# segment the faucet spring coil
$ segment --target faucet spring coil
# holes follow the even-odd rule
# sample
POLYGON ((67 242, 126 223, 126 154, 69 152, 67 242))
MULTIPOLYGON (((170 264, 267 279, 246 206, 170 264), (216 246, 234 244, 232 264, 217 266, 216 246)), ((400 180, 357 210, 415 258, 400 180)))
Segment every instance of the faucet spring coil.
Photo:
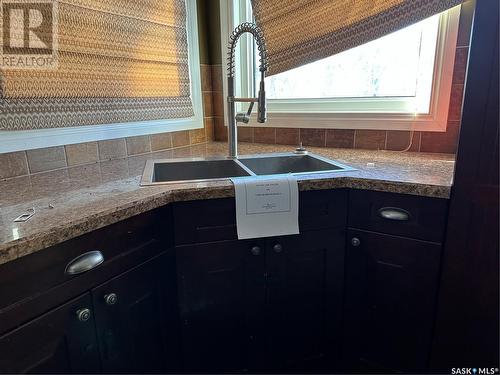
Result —
POLYGON ((235 51, 237 42, 242 34, 246 32, 250 33, 254 36, 257 46, 259 57, 259 64, 260 62, 259 70, 262 72, 266 72, 268 69, 267 54, 264 36, 262 30, 256 25, 252 23, 246 22, 236 27, 232 33, 230 37, 228 48, 228 77, 234 77, 235 71, 235 51))

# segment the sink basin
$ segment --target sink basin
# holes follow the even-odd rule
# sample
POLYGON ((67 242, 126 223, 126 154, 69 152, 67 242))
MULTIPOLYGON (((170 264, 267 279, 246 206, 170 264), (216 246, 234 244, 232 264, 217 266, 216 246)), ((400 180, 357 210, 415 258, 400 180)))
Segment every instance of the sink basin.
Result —
POLYGON ((308 154, 273 154, 275 155, 242 156, 239 161, 257 175, 285 174, 290 173, 294 174, 305 173, 332 172, 337 171, 353 170, 352 168, 345 166, 328 159, 316 155, 308 154))
POLYGON ((232 177, 248 176, 253 175, 251 171, 247 170, 246 167, 231 159, 213 159, 191 158, 189 159, 176 159, 154 160, 149 160, 146 164, 141 185, 150 185, 162 183, 172 183, 193 182, 210 181, 220 179, 226 179, 232 177))
POLYGON ((241 156, 237 159, 221 158, 196 158, 178 159, 148 160, 145 167, 141 182, 142 186, 161 184, 169 184, 191 182, 202 182, 213 181, 235 177, 261 175, 288 174, 306 174, 355 170, 350 167, 314 154, 276 153, 270 154, 241 156))

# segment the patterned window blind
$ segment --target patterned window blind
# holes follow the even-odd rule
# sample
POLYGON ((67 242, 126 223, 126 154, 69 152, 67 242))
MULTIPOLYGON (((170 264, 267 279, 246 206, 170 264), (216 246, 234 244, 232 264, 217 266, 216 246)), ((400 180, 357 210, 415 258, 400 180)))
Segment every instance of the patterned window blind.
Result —
POLYGON ((463 0, 283 0, 279 1, 271 0, 252 0, 254 14, 257 23, 263 31, 268 50, 269 68, 269 75, 276 74, 319 60, 378 38, 450 8, 461 3, 463 0))
POLYGON ((0 69, 0 130, 21 130, 79 126, 189 117, 193 116, 193 108, 191 100, 185 0, 58 0, 58 67, 50 70, 36 69, 0 69))

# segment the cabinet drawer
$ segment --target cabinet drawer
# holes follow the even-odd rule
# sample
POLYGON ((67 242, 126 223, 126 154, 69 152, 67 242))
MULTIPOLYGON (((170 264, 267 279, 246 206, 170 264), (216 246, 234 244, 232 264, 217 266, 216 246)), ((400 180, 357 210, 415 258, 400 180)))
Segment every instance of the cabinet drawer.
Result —
POLYGON ((173 238, 165 229, 171 227, 171 215, 170 206, 146 213, 100 229, 26 256, 0 266, 0 333, 5 331, 11 324, 31 318, 34 314, 43 312, 45 308, 51 304, 61 303, 59 297, 68 299, 81 292, 131 267, 158 254, 168 248, 173 238), (105 261, 90 270, 77 274, 71 275, 66 272, 66 267, 75 259, 92 251, 100 251, 105 261), (50 301, 47 295, 55 296, 50 292, 57 288, 64 290, 50 301), (21 309, 21 314, 17 309, 22 306, 31 306, 21 309))
POLYGON ((447 218, 448 201, 444 199, 432 198, 390 193, 356 190, 352 190, 349 194, 349 227, 402 236, 436 242, 442 242, 447 218))
MULTIPOLYGON (((174 204, 173 210, 175 233, 175 241, 176 245, 185 244, 237 239, 235 204, 235 198, 219 199, 183 202, 174 204)), ((299 223, 301 232, 336 227, 345 227, 347 212, 347 190, 320 190, 318 191, 308 191, 300 192, 299 199, 299 223)))

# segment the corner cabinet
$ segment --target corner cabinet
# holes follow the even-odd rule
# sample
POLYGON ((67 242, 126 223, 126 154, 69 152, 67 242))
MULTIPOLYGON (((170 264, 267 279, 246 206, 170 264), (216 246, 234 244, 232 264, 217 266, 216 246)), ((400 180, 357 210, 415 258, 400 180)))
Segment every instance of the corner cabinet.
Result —
POLYGON ((312 373, 427 372, 433 331, 443 236, 447 214, 447 200, 358 190, 339 189, 300 192, 299 223, 300 235, 237 240, 234 198, 180 202, 145 213, 81 236, 0 266, 0 373, 312 373), (77 275, 65 271, 84 255, 101 251, 104 261, 77 275))
POLYGON ((203 226, 192 223, 190 227, 176 225, 176 242, 203 237, 213 241, 193 244, 179 244, 176 248, 185 371, 190 372, 281 371, 322 370, 336 354, 336 344, 340 339, 340 325, 343 282, 343 270, 347 192, 343 191, 301 193, 301 202, 309 208, 301 210, 300 235, 240 241, 236 240, 234 200, 213 200, 209 208, 206 202, 201 203, 204 207, 196 207, 196 201, 174 206, 175 217, 192 217, 199 211, 226 212, 210 217, 215 218, 212 223, 202 216, 203 226))

